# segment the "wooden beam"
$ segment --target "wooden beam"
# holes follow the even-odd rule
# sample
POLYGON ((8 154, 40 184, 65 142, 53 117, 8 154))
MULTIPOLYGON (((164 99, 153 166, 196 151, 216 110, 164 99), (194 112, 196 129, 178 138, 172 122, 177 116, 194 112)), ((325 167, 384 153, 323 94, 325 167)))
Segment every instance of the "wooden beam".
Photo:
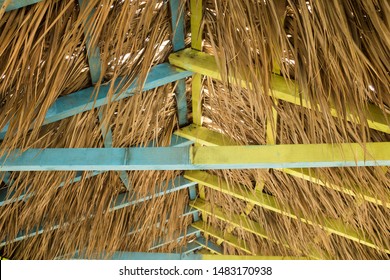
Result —
MULTIPOLYGON (((9 4, 7 6, 5 10, 6 12, 25 7, 31 5, 35 4, 42 1, 43 0, 11 0, 9 4)), ((7 0, 0 0, 0 7, 2 7, 6 1, 7 0)))
MULTIPOLYGON (((229 216, 223 211, 221 207, 213 206, 201 199, 197 199, 195 202, 191 202, 190 206, 218 219, 227 223, 235 228, 239 228, 250 233, 257 235, 258 237, 266 239, 281 245, 282 246, 289 249, 294 250, 294 249, 290 247, 288 243, 279 241, 268 236, 266 230, 258 223, 251 220, 245 215, 240 215, 229 213, 229 216)), ((323 252, 317 252, 313 250, 312 251, 309 256, 314 259, 325 259, 323 258, 331 259, 323 252)), ((295 250, 299 255, 303 252, 295 250)))
POLYGON ((12 151, 0 158, 0 171, 69 171, 88 170, 92 171, 127 170, 180 170, 235 169, 268 168, 293 168, 326 167, 371 166, 390 166, 390 141, 380 143, 366 143, 364 147, 357 143, 331 144, 272 145, 258 146, 253 146, 179 147, 133 148, 66 148, 30 149, 23 152, 17 149, 12 151))
POLYGON ((227 244, 236 248, 249 254, 254 255, 254 254, 248 247, 245 243, 245 241, 239 239, 235 236, 230 233, 227 233, 209 226, 206 222, 203 221, 199 221, 192 224, 193 227, 198 229, 206 234, 215 238, 220 239, 227 244))
MULTIPOLYGON (((111 85, 101 85, 97 93, 94 87, 90 87, 62 97, 58 98, 49 109, 43 122, 43 125, 55 122, 66 118, 107 104, 109 100, 107 97, 111 89, 111 85)), ((174 67, 167 63, 163 63, 153 67, 150 71, 147 77, 142 90, 145 91, 150 90, 163 85, 183 79, 192 75, 192 72, 188 71, 184 71, 174 67)), ((134 95, 134 94, 139 93, 138 88, 138 81, 137 79, 127 88, 122 90, 122 81, 117 80, 113 86, 114 92, 110 102, 115 102, 134 95)), ((0 131, 0 140, 4 138, 8 128, 8 124, 0 131)))
MULTIPOLYGON (((353 196, 359 199, 363 199, 372 203, 390 208, 390 194, 386 202, 385 202, 369 194, 363 189, 352 189, 348 187, 338 185, 327 182, 318 175, 315 170, 310 169, 306 168, 284 168, 280 169, 277 169, 295 177, 303 179, 311 182, 328 188, 334 190, 353 196)), ((209 146, 238 145, 236 141, 229 137, 223 134, 193 124, 179 130, 175 132, 175 134, 205 146, 209 146)))
MULTIPOLYGON (((171 64, 184 69, 210 77, 214 79, 221 80, 221 74, 219 70, 214 56, 198 51, 190 49, 186 49, 179 52, 174 53, 169 56, 169 60, 171 64)), ((272 82, 271 80, 272 90, 268 93, 275 98, 310 109, 320 110, 320 104, 311 104, 307 96, 299 94, 296 84, 292 82, 288 82, 282 77, 278 75, 272 75, 272 82)), ((367 105, 366 114, 367 119, 365 120, 370 128, 390 134, 390 124, 389 126, 390 115, 383 112, 380 108, 373 105, 367 105)), ((347 110, 347 121, 359 124, 361 122, 358 115, 357 115, 347 110)), ((238 77, 230 77, 231 83, 240 83, 241 86, 246 87, 248 86, 248 82, 238 77)), ((335 117, 340 117, 335 107, 330 103, 331 111, 331 115, 335 117)), ((249 88, 251 85, 249 82, 249 88)))
POLYGON ((382 248, 378 246, 372 241, 367 238, 367 234, 362 231, 359 231, 348 225, 343 223, 339 220, 323 217, 323 219, 319 221, 304 216, 298 213, 295 213, 291 210, 281 206, 278 202, 275 197, 262 193, 256 190, 252 192, 247 192, 243 191, 244 188, 238 185, 230 185, 226 182, 221 180, 216 176, 207 173, 202 171, 187 171, 185 174, 185 178, 213 189, 242 200, 249 202, 266 209, 303 222, 320 228, 326 231, 346 238, 362 244, 375 249, 380 250, 390 255, 390 250, 387 248, 382 248))

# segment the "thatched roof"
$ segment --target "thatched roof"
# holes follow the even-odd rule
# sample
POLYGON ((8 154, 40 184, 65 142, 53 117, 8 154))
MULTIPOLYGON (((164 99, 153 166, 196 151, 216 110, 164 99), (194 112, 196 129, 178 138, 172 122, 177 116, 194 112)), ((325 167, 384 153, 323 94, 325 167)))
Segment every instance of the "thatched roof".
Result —
MULTIPOLYGON (((390 173, 387 166, 298 169, 256 169, 193 171, 124 171, 94 172, 58 171, 15 171, 1 173, 0 237, 2 254, 14 259, 39 259, 70 258, 77 252, 89 259, 103 252, 108 256, 116 251, 181 253, 199 234, 190 234, 195 227, 225 254, 347 259, 390 259, 390 173), (191 201, 187 189, 174 188, 187 179, 197 184, 197 200, 191 201), (201 210, 199 220, 188 211, 190 205, 201 210), (204 178, 218 182, 214 185, 201 182, 204 178)), ((390 142, 390 38, 390 5, 387 0, 329 1, 280 0, 268 1, 219 1, 203 0, 201 25, 196 27, 189 1, 179 1, 185 16, 185 48, 201 33, 203 53, 211 55, 218 67, 219 78, 202 76, 202 101, 199 109, 192 106, 193 97, 191 89, 200 87, 196 77, 186 78, 187 124, 195 123, 195 142, 200 142, 199 126, 234 145, 342 143, 390 142), (286 82, 297 99, 292 102, 278 97, 279 81, 286 82), (371 119, 380 120, 381 126, 372 123, 371 119), (196 118, 202 112, 201 124, 196 118)), ((4 133, 0 146, 0 159, 16 149, 47 148, 87 148, 157 146, 170 146, 174 131, 180 136, 189 137, 184 128, 180 129, 176 97, 180 82, 173 82, 145 91, 141 90, 152 67, 167 62, 173 50, 170 1, 156 0, 137 1, 101 0, 82 1, 44 0, 32 5, 11 10, 12 1, 2 1, 5 5, 0 11, 0 131, 4 133), (59 99, 84 89, 91 89, 91 101, 99 91, 107 90, 107 103, 49 122, 45 119, 59 99), (134 95, 112 101, 113 94, 120 96, 136 80, 134 95), (93 68, 92 59, 98 57, 98 70, 93 68)), ((221 145, 204 138, 203 145, 221 145)))

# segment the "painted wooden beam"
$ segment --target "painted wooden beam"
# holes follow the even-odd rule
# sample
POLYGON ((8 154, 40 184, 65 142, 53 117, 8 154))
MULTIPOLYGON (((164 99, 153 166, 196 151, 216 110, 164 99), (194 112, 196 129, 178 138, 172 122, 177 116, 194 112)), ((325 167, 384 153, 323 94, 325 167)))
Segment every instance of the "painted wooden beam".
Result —
MULTIPOLYGON (((166 182, 167 188, 162 190, 161 187, 157 186, 155 188, 156 193, 152 194, 146 196, 141 198, 137 198, 132 196, 127 193, 119 194, 112 202, 110 207, 109 212, 115 211, 123 208, 150 200, 156 197, 160 197, 166 194, 181 190, 195 185, 196 183, 190 181, 180 176, 173 181, 166 182)), ((3 240, 0 244, 0 248, 10 243, 16 242, 50 231, 55 230, 61 227, 67 226, 68 224, 72 223, 72 221, 67 224, 59 225, 55 225, 49 228, 42 226, 36 226, 30 230, 28 232, 24 230, 20 231, 14 239, 10 240, 3 240)), ((192 210, 191 215, 195 214, 192 210)))
POLYGON ((161 186, 156 186, 153 192, 141 198, 134 198, 134 194, 129 192, 122 193, 118 195, 116 199, 113 200, 111 206, 110 211, 114 211, 120 209, 143 202, 149 200, 153 199, 154 197, 158 197, 174 192, 191 187, 197 184, 186 179, 181 176, 177 176, 173 181, 170 180, 162 185, 167 187, 162 189, 161 186))
MULTIPOLYGON (((9 172, 3 172, 3 174, 0 174, 0 184, 2 180, 6 185, 10 185, 14 182, 11 179, 11 173, 9 172)), ((0 192, 1 194, 1 190, 0 192)))
MULTIPOLYGON (((221 81, 221 74, 219 70, 214 56, 205 53, 190 49, 186 49, 181 51, 174 53, 169 56, 169 60, 171 64, 193 72, 208 76, 221 81)), ((297 86, 292 82, 288 82, 282 77, 278 75, 272 75, 272 89, 270 93, 273 97, 284 101, 310 109, 320 110, 320 104, 311 104, 307 96, 298 94, 297 86)), ((389 122, 390 118, 390 114, 385 114, 380 108, 373 105, 368 105, 366 111, 367 122, 369 127, 390 134, 390 126, 389 122)), ((355 123, 360 123, 359 116, 347 110, 347 121, 355 123)), ((242 87, 247 87, 248 83, 239 77, 230 77, 231 83, 240 83, 242 87)), ((339 115, 335 107, 331 105, 331 115, 337 118, 339 115)))
MULTIPOLYGON (((9 193, 9 188, 5 188, 0 190, 0 206, 2 206, 22 200, 26 200, 25 201, 35 194, 33 193, 28 193, 28 187, 17 197, 13 197, 17 191, 15 190, 9 193)), ((172 134, 170 145, 170 147, 183 147, 191 145, 193 142, 190 140, 172 134)), ((105 171, 97 171, 89 172, 85 175, 82 171, 78 171, 75 177, 71 183, 80 182, 84 175, 87 178, 93 177, 104 172, 105 171)), ((2 180, 9 186, 13 185, 11 184, 9 172, 6 172, 2 180)), ((196 191, 195 186, 190 186, 189 190, 191 199, 195 199, 196 195, 196 191)), ((146 147, 155 147, 155 143, 152 140, 146 147)), ((63 182, 57 187, 60 188, 64 186, 65 182, 63 182)), ((194 213, 194 217, 197 218, 197 213, 194 213)))
MULTIPOLYGON (((311 144, 269 145, 247 146, 229 146, 207 147, 193 147, 192 164, 200 169, 237 169, 260 168, 299 168, 322 167, 372 166, 390 165, 390 142, 382 142, 380 143, 366 143, 364 149, 359 143, 335 144, 311 144)), ((188 169, 196 169, 192 167, 188 169)))
POLYGON ((185 138, 194 142, 195 143, 206 146, 233 146, 238 145, 236 141, 230 137, 221 133, 216 132, 204 127, 193 124, 182 128, 174 132, 175 135, 185 138))
POLYGON ((359 231, 348 225, 343 223, 339 220, 323 217, 323 220, 319 221, 306 217, 299 213, 295 213, 291 210, 284 207, 279 204, 275 197, 262 193, 256 190, 252 192, 246 192, 242 190, 246 189, 238 185, 232 185, 221 180, 216 176, 200 171, 189 171, 185 173, 185 178, 226 194, 245 201, 249 202, 266 209, 289 217, 320 228, 326 231, 346 238, 370 247, 390 254, 390 249, 386 248, 382 248, 378 246, 372 241, 367 238, 367 234, 362 231, 359 231))
POLYGON ((13 150, 7 155, 0 158, 0 171, 57 171, 86 170, 94 171, 125 170, 173 170, 228 169, 273 168, 300 168, 323 167, 372 166, 390 166, 390 142, 382 142, 380 143, 366 143, 364 147, 357 143, 331 144, 298 144, 251 146, 185 147, 130 148, 75 148, 31 149, 23 152, 19 150, 13 150))
MULTIPOLYGON (((92 82, 92 84, 96 84, 99 80, 101 73, 100 50, 98 46, 92 45, 91 34, 90 35, 91 26, 93 26, 93 22, 90 21, 95 11, 93 9, 83 23, 85 39, 86 41, 86 46, 88 61, 89 68, 92 82)), ((87 1, 83 0, 78 0, 80 8, 80 13, 83 13, 85 10, 87 5, 87 1)))
MULTIPOLYGON (((26 201, 34 195, 34 193, 28 193, 29 189, 28 186, 18 197, 14 197, 14 196, 17 191, 18 190, 13 190, 9 193, 9 187, 0 190, 0 206, 2 206, 22 200, 26 201)), ((84 175, 86 179, 87 178, 93 177, 104 172, 105 171, 97 171, 89 172, 85 175, 83 171, 78 171, 75 177, 72 181, 72 183, 78 182, 82 180, 82 179, 84 175)), ((63 187, 65 184, 65 182, 63 182, 57 187, 59 188, 63 187)), ((10 187, 13 184, 9 184, 10 187)))
POLYGON ((171 15, 172 37, 172 39, 173 51, 177 51, 181 50, 185 48, 185 43, 184 38, 185 40, 184 27, 184 6, 181 0, 170 0, 169 2, 171 15))
POLYGON ((227 244, 236 248, 248 254, 253 255, 255 255, 254 254, 245 243, 245 240, 241 240, 235 236, 233 234, 224 232, 225 231, 218 230, 212 227, 205 222, 203 221, 199 221, 192 224, 193 227, 198 229, 206 234, 215 238, 220 239, 227 244))
MULTIPOLYGON (((191 202, 190 205, 192 207, 211 216, 227 223, 235 228, 240 228, 240 229, 256 235, 261 238, 269 240, 284 247, 295 251, 299 254, 302 254, 302 251, 291 248, 289 244, 285 242, 281 242, 268 236, 267 232, 262 225, 249 219, 246 215, 239 215, 230 213, 228 215, 223 211, 221 207, 215 206, 208 203, 201 199, 197 199, 195 202, 191 202)), ((320 252, 313 249, 310 253, 309 257, 315 259, 331 259, 325 252, 320 252)))
POLYGON ((190 8, 191 16, 190 20, 191 26, 191 47, 196 50, 200 51, 202 48, 203 30, 202 26, 203 14, 203 1, 201 0, 190 0, 190 8))
POLYGON ((189 226, 185 232, 182 232, 178 238, 171 240, 167 240, 163 239, 155 242, 155 243, 151 248, 150 246, 149 251, 154 250, 161 247, 169 244, 173 242, 179 242, 182 240, 191 236, 195 236, 200 234, 200 230, 192 226, 189 226))
POLYGON ((195 240, 196 244, 197 243, 211 252, 218 255, 223 255, 223 250, 221 246, 217 245, 211 241, 210 240, 206 240, 204 237, 200 237, 195 240))
POLYGON ((202 260, 306 260, 309 258, 301 257, 281 256, 271 256, 251 255, 211 255, 203 254, 205 255, 200 255, 202 256, 202 260))
MULTIPOLYGON (((5 10, 6 12, 18 9, 31 5, 35 4, 42 1, 43 0, 11 0, 11 1, 7 6, 5 10)), ((0 7, 3 6, 6 1, 4 0, 0 0, 0 7)))
MULTIPOLYGON (((384 206, 390 209, 390 193, 386 202, 369 194, 363 189, 357 187, 353 189, 345 186, 341 186, 327 182, 318 175, 315 170, 313 170, 306 168, 283 168, 281 169, 277 169, 295 177, 300 178, 325 187, 356 197, 356 198, 365 200, 375 204, 384 206)), ((176 131, 175 134, 177 135, 195 142, 202 145, 209 146, 239 145, 233 139, 223 134, 193 124, 176 131)))
MULTIPOLYGON (((95 87, 90 87, 62 97, 58 98, 47 112, 43 124, 49 124, 66 118, 107 104, 108 102, 107 95, 109 92, 111 86, 109 85, 101 85, 97 93, 95 87)), ((167 63, 163 63, 153 67, 150 71, 145 82, 142 90, 145 91, 150 90, 163 85, 183 79, 192 75, 192 72, 178 69, 167 63)), ((117 101, 132 96, 138 92, 138 80, 136 79, 128 88, 120 93, 122 82, 117 80, 114 86, 114 93, 111 102, 117 101)), ((8 124, 0 131, 0 139, 3 139, 8 129, 8 124)))
MULTIPOLYGON (((184 6, 182 0, 170 0, 169 2, 171 14, 172 40, 173 50, 177 51, 185 48, 185 38, 184 29, 185 25, 184 20, 184 6)), ((187 107, 186 88, 186 81, 187 80, 183 79, 178 81, 175 91, 176 100, 177 106, 179 127, 188 123, 187 117, 188 111, 187 107)))
MULTIPOLYGON (((112 148, 113 146, 112 133, 111 129, 108 125, 103 123, 103 113, 100 111, 98 115, 101 126, 101 131, 103 139, 104 147, 108 148, 112 148)), ((129 181, 127 172, 125 171, 121 171, 117 173, 119 174, 120 179, 127 190, 130 191, 131 185, 129 181)))
MULTIPOLYGON (((203 30, 202 26, 203 10, 203 0, 190 0, 190 9, 191 15, 190 19, 191 27, 191 47, 195 50, 200 51, 202 50, 203 30)), ((202 74, 195 73, 192 78, 192 86, 191 90, 192 92, 192 113, 193 123, 200 125, 202 124, 202 74)))
MULTIPOLYGON (((117 251, 108 259, 113 260, 149 260, 160 261, 173 260, 177 261, 182 260, 300 260, 305 258, 286 257, 280 256, 249 256, 245 255, 241 256, 237 255, 218 255, 196 254, 192 253, 188 254, 182 253, 183 254, 175 253, 161 253, 139 252, 135 252, 117 251)), ((94 259, 98 260, 101 259, 107 259, 102 255, 97 255, 94 259)), ((83 259, 83 257, 78 255, 74 255, 73 259, 83 259)), ((130 274, 123 274, 128 276, 130 274)), ((122 272, 125 273, 124 269, 122 272)))
MULTIPOLYGON (((186 207, 183 214, 180 215, 180 217, 187 217, 199 212, 197 209, 192 207, 186 206, 186 207)), ((168 213, 168 215, 166 219, 162 221, 159 221, 155 224, 146 226, 146 228, 147 228, 154 227, 158 228, 165 224, 169 222, 170 218, 170 213, 168 213)), ((142 230, 145 229, 145 227, 140 227, 142 228, 132 229, 131 229, 127 235, 137 234, 138 233, 142 230)))
POLYGON ((183 255, 184 254, 187 255, 187 254, 194 253, 194 252, 199 250, 203 248, 203 246, 198 243, 194 241, 190 243, 189 243, 184 247, 183 247, 181 251, 183 255))
MULTIPOLYGON (((192 254, 166 253, 162 253, 140 252, 133 252, 118 251, 108 258, 111 260, 153 260, 157 261, 159 260, 163 261, 168 260, 202 260, 202 255, 195 254, 191 253, 192 254)), ((98 254, 93 259, 97 260, 106 259, 108 257, 102 254, 98 254)), ((77 254, 72 259, 84 259, 84 257, 77 254)), ((128 276, 130 274, 122 274, 128 276)), ((124 269, 122 273, 125 273, 124 269)))

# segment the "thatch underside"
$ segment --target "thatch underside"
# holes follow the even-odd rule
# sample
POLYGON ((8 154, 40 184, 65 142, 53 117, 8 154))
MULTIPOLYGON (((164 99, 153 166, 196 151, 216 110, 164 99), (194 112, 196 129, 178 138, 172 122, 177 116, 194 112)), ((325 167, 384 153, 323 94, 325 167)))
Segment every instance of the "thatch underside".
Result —
MULTIPOLYGON (((215 55, 222 74, 222 82, 204 76, 202 92, 202 118, 204 127, 226 135, 241 145, 271 145, 267 139, 267 123, 273 122, 275 144, 343 143, 350 142, 390 142, 390 134, 369 128, 365 109, 369 104, 378 107, 383 115, 390 114, 390 40, 390 6, 387 0, 331 1, 278 0, 270 1, 208 1, 203 1, 203 51, 215 55), (312 110, 282 101, 277 102, 268 95, 273 71, 297 82, 301 94, 319 106, 319 110, 312 110), (252 85, 248 89, 231 83, 227 78, 239 75, 252 85), (345 121, 346 112, 351 112, 363 120, 359 125, 345 121), (339 114, 338 119, 331 114, 330 102, 339 114)), ((172 51, 172 33, 169 4, 161 0, 136 1, 92 0, 80 7, 77 1, 46 0, 31 6, 0 14, 0 130, 9 124, 6 136, 0 143, 0 157, 12 149, 45 148, 105 148, 109 135, 101 130, 107 126, 112 133, 112 147, 146 146, 152 143, 157 146, 168 146, 178 124, 174 82, 145 92, 137 91, 134 96, 46 125, 41 125, 50 107, 58 98, 91 86, 111 85, 109 97, 115 92, 114 82, 124 80, 122 91, 137 78, 140 89, 151 67, 165 62, 172 51), (87 43, 99 49, 101 72, 97 85, 92 84, 86 47, 87 43)), ((16 259, 39 259, 68 258, 80 251, 85 258, 94 258, 104 251, 107 258, 115 251, 147 252, 158 241, 175 241, 150 251, 157 252, 181 252, 195 237, 176 240, 194 222, 192 216, 181 217, 189 203, 188 190, 182 190, 156 197, 176 178, 184 173, 180 171, 126 171, 130 185, 125 187, 119 172, 105 172, 92 177, 86 171, 78 182, 74 182, 77 172, 45 172, 11 172, 11 186, 1 183, 0 190, 8 188, 9 199, 32 195, 26 199, 0 206, 0 241, 15 239, 21 230, 29 231, 39 224, 45 229, 44 233, 2 246, 2 253, 16 259), (152 196, 150 200, 110 212, 111 202, 128 188, 131 200, 152 196)), ((224 254, 310 257, 344 259, 389 259, 390 241, 390 195, 390 173, 387 167, 315 168, 311 174, 327 183, 364 193, 381 201, 382 206, 288 174, 280 170, 221 170, 207 172, 249 193, 254 192, 259 183, 264 187, 259 191, 275 198, 282 207, 316 223, 311 225, 210 188, 205 187, 205 196, 197 199, 222 210, 225 216, 241 215, 265 228, 268 240, 203 212, 200 220, 213 229, 236 238, 241 242, 238 247, 210 235, 208 240, 222 246, 224 254), (324 230, 320 227, 327 218, 336 219, 356 231, 362 231, 379 249, 375 249, 324 230), (245 244, 246 250, 237 248, 245 244)), ((187 83, 188 120, 192 121, 191 92, 192 78, 187 83)), ((190 16, 188 1, 182 1, 186 10, 186 25, 190 16)))

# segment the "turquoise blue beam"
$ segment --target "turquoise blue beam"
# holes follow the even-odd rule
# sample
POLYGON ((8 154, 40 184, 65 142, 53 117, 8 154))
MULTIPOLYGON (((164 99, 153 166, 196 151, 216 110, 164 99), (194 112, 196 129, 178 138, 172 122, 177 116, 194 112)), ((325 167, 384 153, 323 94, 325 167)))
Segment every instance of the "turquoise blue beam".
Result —
POLYGON ((177 242, 179 242, 185 238, 194 235, 199 235, 201 231, 191 226, 190 225, 187 229, 186 233, 183 232, 177 239, 171 240, 165 240, 165 239, 157 241, 149 250, 153 250, 158 248, 169 244, 176 241, 177 242))
POLYGON ((185 79, 183 79, 179 81, 178 80, 175 92, 176 101, 177 105, 178 117, 179 126, 182 127, 188 124, 187 114, 188 112, 187 104, 186 91, 186 83, 185 79))
POLYGON ((11 175, 11 173, 9 172, 4 172, 4 174, 2 175, 0 175, 0 177, 4 183, 8 185, 12 184, 11 175))
MULTIPOLYGON (((17 197, 12 197, 16 194, 16 189, 9 193, 7 188, 0 190, 0 206, 2 206, 22 200, 26 200, 25 201, 35 194, 33 193, 28 194, 28 187, 17 197)), ((184 147, 193 144, 193 142, 187 139, 174 135, 172 135, 170 146, 173 147, 184 147)), ((93 177, 104 172, 105 171, 97 171, 89 172, 86 176, 83 171, 78 171, 75 177, 71 183, 80 182, 84 175, 87 178, 93 177)), ((9 186, 13 185, 10 179, 10 174, 11 173, 7 172, 3 177, 3 181, 9 186)), ((190 196, 195 198, 196 194, 195 186, 190 186, 190 196), (191 195, 192 192, 192 196, 191 195)), ((156 143, 151 142, 146 146, 150 147, 154 147, 156 143)), ((64 186, 65 182, 62 182, 58 187, 60 188, 64 186)), ((197 214, 194 214, 194 218, 197 214)))
MULTIPOLYGON (((182 217, 186 217, 198 212, 199 210, 196 209, 191 207, 187 206, 184 211, 184 213, 179 216, 182 217)), ((159 222, 152 226, 147 226, 149 227, 153 227, 153 226, 158 228, 159 227, 163 224, 168 223, 170 218, 170 215, 168 215, 168 217, 163 222, 159 222)), ((142 226, 141 228, 135 229, 130 230, 130 231, 127 235, 137 234, 138 233, 142 230, 146 228, 142 226)), ((80 255, 80 251, 76 251, 76 253, 72 257, 69 258, 73 258, 80 259, 82 255, 80 255)), ((66 259, 70 257, 68 257, 67 257, 63 255, 56 258, 57 259, 66 259)), ((184 251, 183 249, 183 252, 187 252, 189 253, 189 250, 192 248, 186 248, 186 250, 184 251)), ((85 250, 81 250, 82 252, 85 250)))
POLYGON ((0 171, 23 171, 84 170, 96 171, 123 170, 194 170, 227 169, 270 168, 299 168, 332 167, 381 166, 390 166, 390 150, 386 150, 390 145, 387 141, 380 143, 366 143, 364 148, 359 144, 322 144, 242 146, 206 147, 168 147, 146 148, 87 148, 65 149, 30 149, 24 152, 17 150, 10 152, 8 157, 4 156, 0 158, 0 171), (303 151, 316 151, 306 155, 303 151))
MULTIPOLYGON (((7 12, 10 11, 17 9, 34 4, 35 4, 42 1, 43 0, 11 0, 10 4, 7 7, 5 11, 7 12)), ((0 8, 5 2, 5 0, 0 0, 0 8)))
MULTIPOLYGON (((191 200, 195 200, 197 198, 197 194, 196 185, 192 186, 190 186, 188 190, 189 190, 189 199, 191 200)), ((195 222, 199 220, 199 213, 197 212, 195 213, 194 213, 193 217, 193 221, 195 222)))
POLYGON ((210 240, 206 240, 204 237, 200 237, 196 239, 195 242, 199 244, 203 247, 207 249, 211 249, 211 251, 217 252, 219 254, 223 255, 223 250, 221 246, 217 245, 211 241, 210 240))
MULTIPOLYGON (((96 93, 94 87, 90 87, 62 97, 58 98, 47 112, 43 124, 49 124, 66 118, 107 104, 108 100, 107 95, 111 85, 101 85, 97 94, 96 93)), ((193 73, 189 71, 185 71, 174 67, 167 63, 163 63, 153 67, 150 71, 142 89, 144 91, 150 90, 163 85, 183 79, 192 75, 193 73)), ((129 87, 120 94, 119 95, 119 90, 121 87, 121 81, 116 81, 114 86, 115 90, 114 94, 111 100, 113 102, 132 96, 140 91, 136 91, 138 87, 137 82, 137 78, 129 87)), ((8 125, 6 125, 0 133, 0 139, 3 139, 8 129, 8 125)))
POLYGON ((183 5, 181 5, 182 0, 170 0, 169 2, 171 14, 172 37, 173 50, 176 52, 185 48, 185 44, 184 23, 184 12, 183 5))
MULTIPOLYGON (((170 0, 169 2, 171 14, 172 38, 172 43, 174 52, 181 50, 185 48, 184 19, 184 12, 183 8, 184 6, 180 4, 183 1, 179 0, 170 0)), ((187 119, 188 107, 187 109, 186 87, 186 83, 185 79, 181 79, 183 80, 178 81, 175 91, 176 100, 177 104, 178 118, 179 126, 181 127, 187 124, 188 120, 187 119)))
MULTIPOLYGON (((34 230, 30 231, 30 236, 24 235, 23 236, 21 231, 20 233, 20 237, 18 234, 18 240, 16 240, 16 239, 12 241, 7 243, 8 244, 11 243, 24 240, 26 238, 35 236, 35 235, 43 233, 45 231, 41 228, 36 228, 35 232, 34 230)), ((196 212, 197 214, 198 210, 190 207, 186 207, 184 213, 179 216, 182 217, 186 217, 192 215, 196 212)), ((141 231, 143 229, 141 228, 137 229, 134 229, 129 232, 128 235, 135 234, 141 231)), ((79 252, 76 252, 74 256, 71 258, 76 258, 76 259, 80 258, 79 252)), ((159 222, 154 226, 159 227, 161 226, 161 222, 159 222)), ((0 244, 0 248, 7 244, 5 244, 4 242, 0 244)), ((165 223, 169 222, 169 216, 165 221, 165 223)), ((62 257, 58 257, 58 259, 64 259, 64 256, 60 256, 62 257)), ((59 226, 56 226, 52 228, 55 229, 59 228, 59 226)), ((191 249, 189 247, 188 250, 182 252, 187 252, 191 249)))
MULTIPOLYGON (((112 202, 110 207, 109 212, 115 211, 123 208, 150 200, 155 197, 160 197, 167 193, 175 192, 189 187, 196 184, 180 176, 173 181, 174 182, 169 181, 162 185, 168 185, 166 190, 161 190, 161 188, 156 186, 156 191, 157 193, 149 195, 145 197, 139 198, 133 198, 133 199, 125 194, 119 194, 112 202)), ((10 240, 3 240, 0 244, 0 248, 8 244, 20 241, 46 232, 58 229, 61 225, 55 225, 49 228, 45 228, 42 226, 36 226, 29 231, 21 230, 14 239, 10 240)), ((188 209, 189 214, 193 215, 196 210, 194 209, 188 209)))
POLYGON ((149 200, 154 197, 158 197, 174 192, 193 186, 197 184, 188 180, 181 176, 177 176, 173 181, 168 181, 168 183, 162 185, 167 185, 167 187, 163 189, 159 186, 155 186, 155 192, 148 195, 142 198, 136 198, 132 199, 133 196, 134 195, 128 192, 120 194, 118 196, 112 203, 110 211, 113 211, 129 206, 149 200))
MULTIPOLYGON (((103 118, 103 115, 101 111, 99 113, 99 120, 101 124, 101 130, 103 138, 104 147, 108 148, 112 148, 113 147, 112 142, 113 142, 112 137, 112 132, 110 128, 102 122, 103 118)), ((130 183, 128 177, 128 173, 127 175, 126 171, 119 171, 118 174, 122 182, 127 190, 130 191, 131 184, 130 183)))
MULTIPOLYGON (((186 207, 183 214, 179 217, 186 217, 192 215, 196 214, 194 213, 199 213, 199 210, 195 208, 189 207, 191 206, 186 206, 186 207)), ((153 226, 158 228, 160 227, 164 224, 168 223, 170 218, 170 214, 168 214, 168 217, 163 221, 159 221, 154 225, 146 227, 148 228, 153 226)), ((135 234, 139 232, 145 228, 143 227, 138 229, 133 229, 127 234, 130 235, 135 234)))
MULTIPOLYGON (((202 259, 202 255, 193 254, 189 254, 167 253, 150 253, 136 252, 132 252, 118 251, 112 255, 110 259, 113 260, 168 260, 200 260, 202 259)), ((104 259, 104 255, 100 257, 96 259, 104 259)), ((80 258, 75 257, 79 260, 80 258)))
MULTIPOLYGON (((0 190, 0 206, 2 206, 19 201, 23 200, 26 201, 34 195, 34 193, 28 193, 29 189, 28 186, 18 197, 14 197, 15 194, 17 190, 16 189, 12 190, 9 194, 9 187, 13 184, 9 183, 7 188, 0 190)), ((85 172, 79 171, 76 174, 75 178, 73 179, 71 183, 80 182, 83 177, 85 172)), ((95 176, 104 172, 105 171, 92 171, 94 172, 89 172, 86 176, 86 178, 94 177, 95 176)), ((65 184, 65 182, 63 182, 57 187, 59 188, 63 187, 65 184)))
POLYGON ((70 149, 32 149, 22 152, 16 150, 11 152, 9 156, 0 158, 0 171, 31 171, 78 170, 102 171, 117 170, 185 170, 192 166, 190 162, 189 153, 190 147, 170 147, 162 148, 92 148, 70 149))
POLYGON ((199 250, 203 248, 203 246, 198 243, 194 242, 190 242, 192 243, 189 243, 183 248, 181 252, 186 255, 192 253, 197 250, 199 250))
MULTIPOLYGON (((84 32, 86 43, 86 47, 89 67, 92 83, 92 84, 96 84, 99 80, 101 73, 101 71, 100 50, 98 46, 93 46, 91 42, 91 37, 90 33, 85 31, 90 31, 90 27, 94 25, 91 21, 92 16, 95 11, 91 11, 90 15, 87 18, 83 24, 84 26, 84 32)), ((87 1, 82 0, 78 0, 78 2, 80 7, 80 11, 82 14, 85 10, 87 3, 87 1)))

